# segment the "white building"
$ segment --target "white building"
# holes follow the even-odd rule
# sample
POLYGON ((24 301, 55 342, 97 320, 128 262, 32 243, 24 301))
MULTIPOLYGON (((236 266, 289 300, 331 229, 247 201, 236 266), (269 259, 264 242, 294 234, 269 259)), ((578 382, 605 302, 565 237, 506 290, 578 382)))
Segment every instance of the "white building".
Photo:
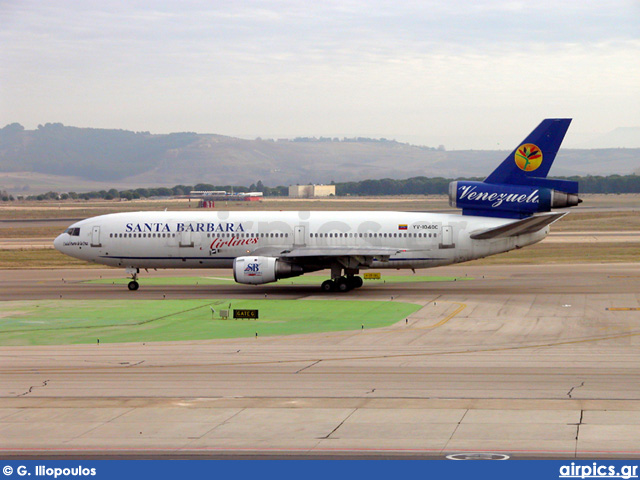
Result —
POLYGON ((335 196, 335 185, 293 185, 289 187, 289 196, 292 197, 305 198, 320 197, 335 196))

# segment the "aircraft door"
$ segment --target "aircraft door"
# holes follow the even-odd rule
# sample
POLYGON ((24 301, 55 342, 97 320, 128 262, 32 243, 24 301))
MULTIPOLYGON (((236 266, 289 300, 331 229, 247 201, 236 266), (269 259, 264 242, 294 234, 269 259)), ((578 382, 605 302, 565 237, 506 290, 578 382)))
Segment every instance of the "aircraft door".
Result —
POLYGON ((100 226, 94 226, 92 227, 91 238, 91 246, 94 247, 100 247, 102 246, 100 240, 100 226))
POLYGON ((192 247, 195 245, 194 244, 191 231, 183 231, 179 233, 180 238, 179 243, 179 247, 192 247))
POLYGON ((301 246, 301 245, 305 245, 305 226, 295 226, 294 229, 294 245, 301 246))
POLYGON ((442 226, 442 235, 441 242, 438 248, 455 248, 455 244, 453 242, 453 231, 451 226, 442 226))

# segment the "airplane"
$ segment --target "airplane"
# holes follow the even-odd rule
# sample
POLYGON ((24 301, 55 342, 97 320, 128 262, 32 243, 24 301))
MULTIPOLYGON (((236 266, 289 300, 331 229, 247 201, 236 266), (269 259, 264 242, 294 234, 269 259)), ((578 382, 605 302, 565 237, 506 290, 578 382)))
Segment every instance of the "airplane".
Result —
POLYGON ((568 212, 551 212, 555 208, 573 207, 580 203, 578 182, 546 178, 571 121, 562 118, 543 120, 502 162, 484 181, 452 181, 449 186, 450 206, 463 209, 461 214, 391 211, 276 211, 233 212, 225 211, 154 211, 107 214, 86 219, 73 224, 54 240, 54 247, 64 254, 98 264, 123 268, 130 277, 129 290, 138 290, 140 269, 157 268, 231 268, 236 283, 258 285, 330 268, 330 278, 321 283, 324 292, 345 292, 362 286, 361 269, 419 269, 459 263, 509 251, 537 243, 549 233, 549 227, 568 212))

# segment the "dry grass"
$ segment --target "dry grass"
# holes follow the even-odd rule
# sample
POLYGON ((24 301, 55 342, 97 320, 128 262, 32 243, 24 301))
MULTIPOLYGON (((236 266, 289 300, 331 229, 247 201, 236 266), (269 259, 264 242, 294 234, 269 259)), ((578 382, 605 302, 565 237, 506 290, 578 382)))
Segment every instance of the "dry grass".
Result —
MULTIPOLYGON (((551 243, 541 243, 521 249, 466 263, 472 265, 530 264, 587 263, 636 263, 640 261, 640 244, 628 242, 611 242, 607 243, 569 243, 565 244, 551 243)), ((36 268, 88 268, 100 266, 92 264, 63 255, 55 250, 32 249, 34 250, 5 250, 0 255, 0 268, 5 269, 36 268)))
MULTIPOLYGON (((447 196, 403 196, 401 197, 335 197, 323 199, 297 199, 284 197, 268 198, 259 202, 217 202, 215 210, 243 211, 316 210, 396 210, 419 211, 435 211, 449 209, 447 196)), ((111 213, 137 211, 187 210, 196 207, 197 203, 181 199, 161 200, 108 201, 104 200, 86 201, 32 202, 20 202, 7 205, 0 205, 0 220, 39 219, 84 218, 111 213)))
POLYGON ((50 268, 80 268, 105 267, 88 263, 62 254, 56 250, 52 249, 33 249, 31 250, 3 250, 0 254, 0 269, 50 268))
POLYGON ((609 212, 572 212, 553 225, 551 229, 555 232, 597 231, 640 231, 640 211, 613 211, 609 212))
POLYGON ((640 261, 640 244, 628 242, 578 243, 542 243, 520 249, 467 263, 471 265, 527 264, 590 263, 635 263, 640 261))
POLYGON ((0 242, 2 239, 29 238, 44 238, 53 240, 58 235, 63 232, 64 228, 65 227, 53 226, 21 227, 0 228, 0 242))
MULTIPOLYGON (((268 198, 261 202, 220 202, 216 209, 265 211, 272 210, 386 210, 428 211, 449 210, 447 198, 443 196, 416 196, 412 197, 379 197, 363 198, 349 197, 318 199, 268 198)), ((578 244, 567 242, 566 244, 552 243, 541 243, 524 249, 471 262, 482 265, 502 264, 613 262, 638 262, 640 258, 640 245, 631 242, 589 243, 578 244)), ((84 218, 92 216, 123 211, 160 210, 184 210, 190 207, 187 200, 143 200, 127 202, 98 200, 94 201, 39 202, 24 202, 0 207, 0 219, 12 220, 27 219, 84 218)), ((585 203, 595 207, 613 209, 609 211, 574 211, 552 226, 553 232, 604 231, 640 231, 640 195, 595 195, 585 197, 585 203)), ((65 256, 54 250, 3 250, 0 254, 0 268, 79 268, 91 266, 85 262, 65 256)), ((52 240, 62 229, 58 226, 30 226, 10 227, 0 224, 0 239, 31 238, 44 238, 52 240)))

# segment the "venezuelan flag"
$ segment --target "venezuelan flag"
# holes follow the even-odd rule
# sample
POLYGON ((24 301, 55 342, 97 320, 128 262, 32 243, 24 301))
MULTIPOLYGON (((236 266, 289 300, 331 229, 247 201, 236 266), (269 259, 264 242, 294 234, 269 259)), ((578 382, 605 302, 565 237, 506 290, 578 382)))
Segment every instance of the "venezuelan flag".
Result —
POLYGON ((408 229, 408 225, 406 224, 399 224, 398 227, 399 230, 406 230, 408 229))

